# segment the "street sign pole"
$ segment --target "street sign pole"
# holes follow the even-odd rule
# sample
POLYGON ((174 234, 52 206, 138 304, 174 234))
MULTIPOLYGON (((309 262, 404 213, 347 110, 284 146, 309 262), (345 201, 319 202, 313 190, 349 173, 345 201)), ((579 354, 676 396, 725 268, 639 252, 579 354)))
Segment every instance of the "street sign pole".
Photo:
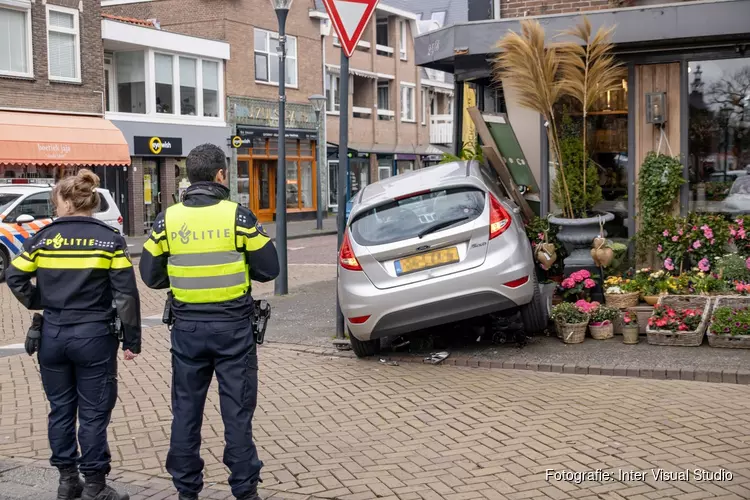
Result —
MULTIPOLYGON (((343 241, 346 223, 347 188, 349 175, 348 146, 349 88, 349 58, 342 47, 341 54, 340 77, 340 123, 338 157, 339 161, 338 168, 337 200, 338 208, 337 221, 338 243, 337 247, 340 253, 343 241)), ((336 328, 337 338, 341 339, 345 338, 345 321, 340 306, 337 287, 337 319, 336 328)))

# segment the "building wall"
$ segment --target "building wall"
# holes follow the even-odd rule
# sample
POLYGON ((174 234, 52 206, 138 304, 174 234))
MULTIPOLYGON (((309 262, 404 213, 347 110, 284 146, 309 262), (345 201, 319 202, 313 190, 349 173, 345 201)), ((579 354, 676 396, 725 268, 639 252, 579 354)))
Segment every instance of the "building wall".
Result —
POLYGON ((659 5, 693 0, 500 0, 500 18, 510 18, 554 14, 582 12, 629 7, 648 6, 659 5))
POLYGON ((38 1, 31 3, 32 27, 33 78, 24 78, 0 76, 0 107, 81 113, 88 114, 103 114, 103 53, 101 35, 101 9, 99 0, 47 0, 46 4, 38 1), (56 5, 79 10, 79 30, 81 53, 81 83, 63 83, 49 81, 48 74, 46 5, 56 5))
POLYGON ((144 230, 144 197, 143 174, 143 165, 141 157, 132 157, 128 180, 128 209, 129 213, 128 228, 126 228, 127 234, 133 236, 139 236, 143 234, 144 230))

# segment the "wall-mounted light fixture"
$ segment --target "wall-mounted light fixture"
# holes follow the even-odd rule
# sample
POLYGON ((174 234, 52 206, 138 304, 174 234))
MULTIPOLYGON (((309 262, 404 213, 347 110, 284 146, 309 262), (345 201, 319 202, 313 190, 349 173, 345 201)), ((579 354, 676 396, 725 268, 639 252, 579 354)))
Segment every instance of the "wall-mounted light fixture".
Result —
POLYGON ((658 92, 654 93, 646 93, 646 119, 647 123, 661 126, 666 122, 667 112, 666 107, 667 105, 665 92, 658 92))

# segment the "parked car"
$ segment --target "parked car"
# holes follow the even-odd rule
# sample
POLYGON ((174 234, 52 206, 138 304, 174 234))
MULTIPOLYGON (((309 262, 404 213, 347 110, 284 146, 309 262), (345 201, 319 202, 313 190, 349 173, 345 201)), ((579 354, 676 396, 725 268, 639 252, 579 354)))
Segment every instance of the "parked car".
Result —
POLYGON ((339 257, 339 298, 354 353, 360 357, 373 355, 379 350, 380 339, 502 311, 519 309, 527 332, 539 332, 546 327, 548 315, 536 278, 532 250, 516 206, 503 196, 493 173, 474 161, 443 164, 396 176, 367 186, 355 196, 339 257))
POLYGON ((733 216, 750 214, 750 176, 744 175, 736 178, 729 191, 728 196, 722 201, 722 212, 733 216))
MULTIPOLYGON (((36 184, 8 184, 0 186, 0 282, 4 279, 5 270, 12 259, 22 251, 23 243, 42 228, 51 223, 54 217, 54 209, 51 199, 52 186, 36 184)), ((110 192, 105 189, 97 188, 101 201, 99 209, 93 216, 122 232, 123 228, 123 218, 110 192)))

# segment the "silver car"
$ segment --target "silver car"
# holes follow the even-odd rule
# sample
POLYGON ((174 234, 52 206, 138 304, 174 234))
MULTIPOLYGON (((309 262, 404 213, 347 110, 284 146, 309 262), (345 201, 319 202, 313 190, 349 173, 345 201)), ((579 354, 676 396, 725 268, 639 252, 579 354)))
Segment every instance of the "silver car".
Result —
POLYGON ((539 292, 531 247, 515 204, 503 197, 493 172, 475 162, 454 162, 403 174, 368 186, 355 197, 340 253, 338 288, 340 304, 355 354, 360 357, 373 355, 379 350, 380 339, 501 311, 519 308, 527 331, 534 332, 543 330, 547 322, 547 312, 539 292))

